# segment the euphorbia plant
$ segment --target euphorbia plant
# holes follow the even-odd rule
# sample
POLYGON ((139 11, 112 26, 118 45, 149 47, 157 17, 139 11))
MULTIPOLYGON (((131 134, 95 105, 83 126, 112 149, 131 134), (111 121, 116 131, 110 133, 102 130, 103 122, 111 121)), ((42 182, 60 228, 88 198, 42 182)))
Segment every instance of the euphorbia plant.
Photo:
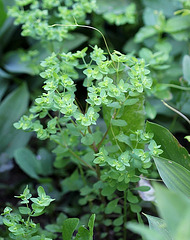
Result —
MULTIPOLYGON (((46 69, 39 75, 46 80, 43 87, 45 91, 42 95, 35 100, 35 104, 31 107, 29 116, 23 116, 19 122, 14 124, 16 128, 36 132, 39 139, 43 140, 48 138, 59 145, 53 150, 57 155, 55 162, 55 166, 65 165, 69 164, 68 159, 73 162, 81 169, 83 165, 82 176, 89 180, 93 176, 97 176, 92 181, 84 182, 84 187, 80 190, 83 198, 79 201, 83 206, 88 203, 93 204, 92 211, 100 216, 96 220, 102 222, 103 218, 106 225, 115 225, 115 231, 119 231, 121 227, 127 221, 127 212, 130 206, 131 211, 138 214, 141 210, 139 203, 140 200, 138 196, 134 195, 134 189, 142 174, 148 177, 152 167, 151 156, 157 156, 163 152, 153 139, 152 141, 153 134, 144 132, 145 119, 144 112, 144 90, 151 88, 151 80, 148 76, 149 72, 146 68, 144 61, 131 55, 125 55, 117 51, 107 54, 100 48, 95 46, 89 54, 87 47, 80 51, 57 54, 54 53, 40 64, 46 69), (80 103, 76 96, 76 86, 75 81, 80 76, 84 79, 83 83, 84 89, 87 93, 86 97, 85 104, 80 103), (105 121, 104 129, 101 129, 99 122, 105 121), (96 204, 100 204, 100 208, 95 208, 96 204)), ((124 227, 123 239, 126 239, 126 231, 124 227)), ((123 235, 119 232, 118 236, 123 235)))

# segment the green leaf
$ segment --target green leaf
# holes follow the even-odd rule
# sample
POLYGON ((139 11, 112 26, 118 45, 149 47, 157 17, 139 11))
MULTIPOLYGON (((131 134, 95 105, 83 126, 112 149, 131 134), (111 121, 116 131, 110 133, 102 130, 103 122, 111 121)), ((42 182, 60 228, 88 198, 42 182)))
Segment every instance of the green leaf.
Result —
POLYGON ((89 220, 88 224, 89 230, 89 236, 90 234, 89 239, 89 240, 93 240, 93 231, 95 219, 95 214, 92 214, 89 220))
POLYGON ((76 191, 81 189, 83 185, 83 182, 77 170, 76 170, 67 178, 66 178, 62 181, 61 182, 61 186, 64 194, 65 193, 66 193, 70 191, 76 191))
POLYGON ((38 161, 33 153, 29 149, 25 148, 20 148, 16 150, 14 154, 15 160, 16 162, 23 171, 32 178, 37 179, 39 178, 38 174, 39 164, 38 166, 38 161))
POLYGON ((140 186, 132 189, 134 190, 141 191, 141 192, 145 192, 150 190, 150 187, 148 186, 140 186))
POLYGON ((41 186, 39 186, 37 190, 39 198, 40 197, 41 198, 45 198, 46 196, 46 194, 43 187, 41 186))
POLYGON ((85 145, 88 145, 86 146, 93 144, 94 140, 92 134, 87 133, 84 137, 81 138, 81 142, 85 145))
POLYGON ((183 57, 182 68, 183 66, 183 76, 184 78, 188 83, 190 86, 190 56, 186 55, 183 57))
POLYGON ((36 157, 38 161, 39 165, 39 174, 41 174, 43 176, 47 176, 51 174, 52 174, 53 170, 53 158, 51 154, 44 148, 40 148, 38 152, 36 157))
POLYGON ((163 239, 164 240, 172 240, 171 234, 168 231, 165 221, 163 219, 156 217, 145 214, 143 214, 147 217, 149 224, 149 228, 156 231, 157 232, 161 235, 162 235, 163 239))
POLYGON ((27 215, 31 213, 31 212, 30 208, 26 207, 19 207, 19 211, 22 215, 23 214, 27 215))
POLYGON ((113 225, 116 226, 121 226, 123 223, 123 216, 121 216, 117 218, 113 221, 113 225))
POLYGON ((180 240, 179 235, 181 239, 186 240, 190 239, 190 233, 189 228, 185 229, 190 220, 190 202, 189 198, 178 192, 179 193, 177 193, 170 191, 161 185, 155 184, 154 186, 156 190, 156 196, 158 207, 159 213, 160 211, 160 216, 164 219, 171 234, 173 238, 172 239, 180 240), (185 231, 183 236, 182 230, 181 232, 182 228, 185 231))
POLYGON ((139 100, 138 98, 134 98, 130 99, 127 99, 124 103, 125 106, 128 106, 136 104, 139 100))
POLYGON ((88 230, 88 228, 87 230, 84 226, 80 226, 82 227, 79 227, 77 235, 76 234, 75 240, 90 240, 90 234, 88 230))
POLYGON ((177 140, 169 131, 169 130, 157 124, 149 122, 147 122, 146 127, 146 131, 154 133, 154 137, 153 138, 159 146, 160 144, 161 146, 161 150, 162 148, 163 152, 160 156, 164 158, 168 159, 173 162, 175 162, 181 165, 185 168, 189 170, 190 170, 190 156, 188 152, 185 148, 181 146, 177 140))
POLYGON ((77 218, 68 218, 70 219, 66 219, 63 223, 62 230, 62 236, 63 240, 71 240, 72 238, 73 233, 75 230, 79 222, 79 219, 77 218))
POLYGON ((184 29, 188 29, 190 26, 190 16, 183 16, 179 15, 181 16, 176 16, 172 18, 168 19, 167 23, 166 21, 165 31, 171 33, 173 33, 184 30, 184 29))
POLYGON ((151 26, 147 26, 140 28, 140 29, 135 36, 135 42, 138 43, 142 42, 146 39, 151 37, 155 35, 157 32, 155 28, 151 26))
POLYGON ((145 6, 151 8, 151 9, 153 13, 155 9, 158 12, 163 12, 165 16, 169 17, 173 16, 175 10, 179 8, 182 8, 182 3, 180 1, 176 0, 158 0, 154 1, 150 0, 144 0, 142 1, 144 5, 145 6))
POLYGON ((154 157, 154 160, 159 173, 165 184, 168 188, 176 192, 180 192, 184 194, 189 197, 190 197, 190 171, 185 168, 179 164, 177 163, 164 158, 158 157, 154 157))
MULTIPOLYGON (((144 129, 145 120, 144 105, 144 95, 142 94, 138 96, 139 100, 139 101, 132 105, 126 106, 124 106, 123 113, 121 117, 120 116, 120 120, 124 120, 127 124, 127 126, 112 126, 112 132, 111 129, 108 133, 109 136, 112 143, 115 145, 115 136, 119 135, 122 131, 123 133, 123 134, 128 136, 133 132, 144 129)), ((103 116, 104 120, 106 123, 107 127, 109 127, 111 116, 111 111, 113 110, 106 106, 103 106, 103 116)), ((123 149, 121 150, 126 150, 126 144, 122 142, 118 143, 118 145, 123 149)))
POLYGON ((115 126, 121 126, 122 127, 127 125, 126 121, 124 120, 117 119, 119 120, 112 119, 111 122, 112 125, 115 126))
POLYGON ((115 190, 115 188, 108 185, 107 185, 103 187, 102 192, 101 192, 103 196, 110 196, 112 193, 113 195, 113 193, 115 190))
POLYGON ((115 209, 117 206, 119 199, 115 199, 111 201, 110 201, 107 205, 105 209, 105 213, 107 214, 111 214, 111 213, 115 212, 115 209))
POLYGON ((18 130, 13 127, 13 123, 19 120, 20 117, 24 114, 27 109, 29 98, 29 94, 27 88, 25 84, 24 84, 18 88, 7 96, 1 104, 0 107, 0 140, 1 138, 0 152, 6 152, 12 157, 14 152, 17 148, 25 146, 29 140, 29 139, 31 135, 30 133, 26 133, 18 130))
POLYGON ((164 240, 162 236, 163 235, 161 235, 155 231, 150 229, 146 226, 135 223, 130 222, 130 223, 127 224, 127 228, 136 233, 141 235, 147 240, 164 240))

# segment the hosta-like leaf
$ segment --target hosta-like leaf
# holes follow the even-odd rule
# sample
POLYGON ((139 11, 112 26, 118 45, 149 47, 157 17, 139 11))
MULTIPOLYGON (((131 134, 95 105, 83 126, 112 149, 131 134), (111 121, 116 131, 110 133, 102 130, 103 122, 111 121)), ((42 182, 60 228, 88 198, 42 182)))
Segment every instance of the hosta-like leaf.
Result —
POLYGON ((162 235, 163 239, 164 240, 172 240, 171 235, 168 230, 165 222, 163 219, 156 217, 145 214, 143 214, 147 217, 149 224, 150 229, 154 230, 160 234, 162 235))
POLYGON ((154 160, 157 167, 158 171, 166 186, 170 189, 176 192, 180 192, 184 194, 189 197, 190 197, 190 171, 188 170, 184 167, 177 163, 164 158, 158 157, 154 157, 154 160))
POLYGON ((190 170, 190 156, 188 152, 185 148, 181 146, 175 137, 171 134, 169 130, 157 124, 149 122, 147 122, 146 127, 147 132, 153 132, 154 134, 154 139, 158 145, 161 145, 161 150, 162 148, 163 152, 161 155, 161 157, 163 157, 170 160, 170 161, 175 162, 181 165, 185 168, 189 170, 190 170))
POLYGON ((178 240, 182 239, 185 240, 189 240, 190 238, 190 234, 189 227, 187 227, 187 225, 190 221, 190 201, 188 197, 184 196, 184 194, 177 192, 170 191, 161 185, 155 184, 154 186, 156 190, 156 197, 158 206, 158 210, 160 214, 160 215, 165 221, 167 225, 167 227, 170 233, 171 233, 172 239, 178 240), (183 227, 181 224, 184 224, 184 229, 183 227), (183 228, 184 232, 181 231, 183 228), (181 238, 178 237, 180 236, 181 238))
POLYGON ((128 225, 127 223, 127 228, 136 233, 141 235, 147 240, 164 240, 161 234, 160 234, 154 230, 151 229, 146 226, 131 222, 128 225))

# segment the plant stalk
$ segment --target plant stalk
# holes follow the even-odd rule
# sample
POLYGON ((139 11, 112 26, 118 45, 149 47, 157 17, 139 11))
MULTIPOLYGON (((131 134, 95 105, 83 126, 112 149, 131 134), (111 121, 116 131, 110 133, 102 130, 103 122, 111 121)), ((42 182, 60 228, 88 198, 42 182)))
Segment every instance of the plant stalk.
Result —
POLYGON ((127 219, 127 190, 125 190, 124 193, 124 203, 123 207, 124 205, 123 216, 123 240, 127 240, 127 231, 126 227, 127 219))

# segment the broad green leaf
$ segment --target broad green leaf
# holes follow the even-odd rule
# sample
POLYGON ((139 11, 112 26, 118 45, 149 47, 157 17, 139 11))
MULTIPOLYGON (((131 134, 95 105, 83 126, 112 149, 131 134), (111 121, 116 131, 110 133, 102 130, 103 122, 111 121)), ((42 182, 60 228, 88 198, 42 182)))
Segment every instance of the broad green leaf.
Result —
POLYGON ((38 161, 35 156, 29 149, 25 148, 20 148, 16 150, 14 154, 15 160, 16 162, 23 171, 32 178, 37 179, 39 178, 38 173, 39 166, 38 161))
POLYGON ((168 188, 176 192, 180 192, 184 194, 188 197, 190 197, 190 171, 185 168, 179 164, 177 163, 164 158, 158 157, 154 157, 154 160, 159 173, 165 184, 168 188))
POLYGON ((62 236, 63 240, 71 240, 72 238, 73 233, 75 230, 79 222, 79 219, 77 218, 68 218, 70 219, 66 219, 63 223, 62 230, 62 236))
POLYGON ((162 148, 163 152, 161 155, 161 157, 163 157, 170 160, 170 161, 175 162, 181 165, 185 168, 189 170, 190 170, 190 156, 188 152, 185 148, 181 146, 177 140, 169 131, 169 130, 157 124, 149 122, 147 122, 146 127, 146 131, 149 132, 153 132, 154 134, 154 139, 158 145, 161 145, 161 150, 162 148))
POLYGON ((161 234, 157 233, 156 231, 151 229, 146 226, 131 222, 127 224, 127 228, 132 231, 136 233, 141 235, 142 236, 147 240, 164 240, 161 234))
MULTIPOLYGON (((115 146, 116 137, 119 133, 124 132, 122 133, 129 136, 132 132, 143 129, 144 127, 145 121, 144 102, 144 95, 142 94, 138 96, 139 101, 132 105, 126 106, 124 108, 122 116, 121 115, 120 120, 124 120, 127 124, 127 126, 111 126, 111 128, 108 133, 111 141, 115 146)), ((106 106, 103 106, 103 116, 104 120, 106 123, 107 127, 109 126, 111 118, 111 113, 112 109, 106 106)), ((119 145, 123 150, 125 150, 127 145, 124 143, 120 142, 119 145)), ((112 123, 113 119, 111 122, 112 123)))
POLYGON ((161 235, 162 235, 163 239, 164 240, 172 240, 171 235, 168 231, 165 221, 163 219, 156 217, 145 214, 143 214, 147 217, 149 224, 149 228, 156 231, 157 232, 161 235))
MULTIPOLYGON (((180 226, 184 219, 189 223, 190 221, 190 202, 189 198, 185 196, 181 193, 177 193, 170 191, 161 185, 155 184, 156 193, 156 197, 158 206, 158 210, 160 214, 160 215, 165 221, 167 225, 169 231, 174 239, 181 240, 178 238, 176 238, 178 234, 180 234, 181 230, 179 228, 183 227, 181 226, 180 226)), ((190 239, 190 234, 187 239, 186 237, 184 238, 181 234, 181 239, 186 240, 190 239)), ((186 230, 187 235, 188 234, 190 233, 189 230, 186 230)))
POLYGON ((93 240, 93 231, 95 219, 95 214, 92 214, 90 218, 88 223, 89 231, 89 236, 90 234, 89 240, 93 240))
POLYGON ((26 112, 28 104, 29 98, 29 94, 27 88, 25 84, 24 84, 18 88, 7 96, 1 104, 0 107, 0 140, 1 138, 0 152, 6 152, 8 153, 10 157, 12 157, 14 152, 17 148, 25 146, 29 140, 29 139, 31 135, 30 133, 26 133, 18 130, 13 127, 13 123, 19 120, 20 117, 26 112))
POLYGON ((183 70, 183 74, 184 78, 188 83, 189 85, 190 83, 190 56, 186 55, 185 55, 183 59, 182 66, 183 70))

